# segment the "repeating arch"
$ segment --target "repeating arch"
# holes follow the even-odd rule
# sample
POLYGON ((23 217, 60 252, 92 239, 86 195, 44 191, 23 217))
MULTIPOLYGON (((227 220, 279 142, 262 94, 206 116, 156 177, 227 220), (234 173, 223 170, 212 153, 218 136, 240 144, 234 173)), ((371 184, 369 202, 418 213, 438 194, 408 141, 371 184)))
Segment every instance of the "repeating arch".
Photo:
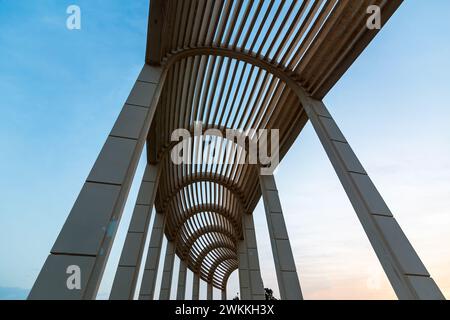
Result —
MULTIPOLYGON (((195 254, 191 255, 193 240, 204 233, 216 231, 232 239, 235 243, 242 233, 241 218, 243 213, 252 212, 260 196, 258 181, 259 169, 253 165, 230 165, 219 170, 215 168, 200 169, 193 165, 175 165, 169 162, 167 154, 172 146, 163 140, 169 137, 158 137, 162 140, 160 152, 157 147, 153 158, 163 160, 163 174, 165 178, 161 184, 161 190, 158 194, 156 206, 168 215, 168 221, 166 233, 170 238, 176 235, 177 251, 181 257, 189 260, 188 265, 191 269, 200 274, 201 278, 219 288, 224 287, 224 278, 237 268, 237 255, 232 259, 224 253, 217 256, 212 264, 199 264, 195 254), (214 211, 233 218, 233 227, 237 232, 229 233, 223 226, 213 225, 207 227, 191 228, 183 225, 199 212, 214 211), (228 194, 233 195, 224 198, 235 200, 212 204, 195 199, 206 189, 196 187, 202 183, 220 186, 222 189, 208 187, 217 198, 228 194), (222 259, 229 261, 220 266, 222 259), (246 193, 242 190, 253 190, 246 193), (188 207, 189 202, 194 205, 188 207)), ((258 101, 252 101, 265 111, 252 110, 253 117, 261 128, 268 128, 272 126, 283 130, 281 136, 282 142, 292 140, 286 133, 294 127, 302 127, 306 121, 306 117, 301 107, 300 101, 294 91, 268 71, 273 71, 269 68, 265 69, 260 68, 260 74, 266 73, 264 81, 267 90, 256 97, 258 101), (276 108, 277 104, 282 105, 293 105, 291 118, 295 120, 286 121, 276 118, 281 112, 276 108), (272 118, 261 118, 263 113, 271 115, 272 118)), ((222 241, 218 237, 211 240, 211 247, 215 247, 222 241)), ((171 68, 177 68, 176 64, 181 62, 175 59, 167 64, 172 63, 171 68)), ((219 127, 214 123, 206 123, 206 127, 219 127)), ((156 117, 165 118, 158 108, 156 117)), ((244 120, 235 120, 234 122, 249 122, 244 120)), ((200 54, 193 50, 190 54, 200 54)), ((185 59, 196 59, 194 56, 185 59)), ((186 127, 192 127, 192 123, 186 127)), ((207 255, 210 251, 202 254, 207 255)), ((248 114, 247 119, 252 116, 248 114)))
POLYGON ((225 256, 220 259, 217 260, 214 265, 211 266, 210 272, 208 276, 208 279, 218 287, 223 289, 223 282, 222 280, 230 269, 236 269, 238 264, 238 260, 231 255, 229 256, 225 256))
POLYGON ((226 285, 227 287, 228 280, 231 275, 238 267, 238 262, 236 261, 235 263, 228 267, 222 278, 222 280, 220 284, 220 286, 222 290, 226 290, 226 285))
MULTIPOLYGON (((189 267, 206 275, 206 280, 222 288, 236 265, 230 262, 209 270, 198 266, 198 258, 206 256, 223 242, 222 237, 229 237, 234 244, 242 234, 241 218, 243 214, 252 213, 261 196, 258 177, 259 165, 229 163, 225 165, 172 164, 169 153, 176 144, 170 140, 173 130, 184 129, 191 133, 196 122, 201 121, 204 129, 216 129, 222 133, 227 129, 276 129, 279 133, 279 161, 283 158, 308 120, 302 105, 311 98, 320 100, 333 86, 377 32, 366 27, 365 9, 369 3, 380 6, 384 18, 389 18, 400 4, 401 0, 364 0, 360 1, 328 0, 245 1, 239 0, 152 0, 146 62, 163 66, 167 72, 166 78, 149 136, 148 160, 161 166, 161 178, 155 205, 157 210, 167 215, 166 236, 177 241, 177 253, 188 262, 189 267), (206 233, 210 234, 209 241, 201 252, 192 242, 206 233), (228 227, 216 225, 220 215, 228 227), (218 274, 217 279, 210 274, 218 274)), ((196 148, 196 142, 192 138, 191 147, 196 148)), ((221 149, 214 148, 209 155, 221 149)))
POLYGON ((210 267, 209 270, 207 278, 208 278, 208 282, 213 282, 213 278, 217 270, 216 269, 223 263, 227 261, 233 261, 231 262, 237 261, 237 257, 236 253, 228 253, 224 254, 218 259, 213 262, 210 267))
MULTIPOLYGON (((234 213, 236 212, 224 206, 216 204, 200 204, 189 209, 183 212, 183 214, 175 218, 170 216, 171 219, 167 222, 170 224, 169 229, 176 230, 180 230, 184 224, 195 217, 196 215, 208 212, 216 214, 221 216, 230 222, 230 223, 237 232, 238 236, 242 235, 242 225, 239 223, 238 218, 239 216, 234 213)), ((175 239, 175 233, 170 237, 175 239)))
MULTIPOLYGON (((237 246, 237 241, 233 234, 221 226, 214 226, 210 225, 193 233, 186 241, 187 247, 177 247, 177 253, 182 259, 186 260, 189 267, 192 271, 198 273, 204 281, 208 281, 209 268, 209 264, 205 265, 203 263, 207 255, 217 249, 228 249, 228 255, 230 250, 236 252, 237 246), (206 252, 204 248, 210 245, 206 252)), ((221 259, 226 252, 227 251, 222 250, 217 252, 213 257, 213 259, 221 259)))
POLYGON ((199 270, 203 261, 203 260, 209 252, 217 248, 227 248, 236 252, 237 249, 235 245, 231 242, 223 241, 224 240, 213 243, 208 245, 203 248, 202 248, 197 257, 196 263, 195 266, 195 270, 199 270))

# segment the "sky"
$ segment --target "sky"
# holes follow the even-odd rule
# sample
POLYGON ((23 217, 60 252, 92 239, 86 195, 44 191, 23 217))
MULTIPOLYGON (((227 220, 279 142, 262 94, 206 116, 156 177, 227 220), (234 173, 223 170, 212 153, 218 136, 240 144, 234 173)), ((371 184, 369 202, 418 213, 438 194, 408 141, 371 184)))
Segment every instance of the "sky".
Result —
MULTIPOLYGON (((145 51, 148 7, 148 0, 121 1, 117 0, 0 0, 0 299, 23 299, 32 286, 143 64, 145 51), (69 31, 66 27, 66 8, 72 4, 80 5, 82 15, 82 29, 69 31)), ((446 297, 450 298, 450 197, 450 78, 450 40, 450 2, 446 0, 409 0, 404 3, 381 32, 326 97, 324 101, 417 252, 446 297)), ((347 197, 311 125, 307 125, 276 172, 277 183, 304 297, 308 299, 396 299, 393 292, 347 197)), ((262 276, 266 287, 271 287, 278 296, 275 272, 263 207, 260 202, 254 213, 262 276)), ((134 182, 124 213, 98 295, 98 299, 107 299, 138 189, 134 182)), ((228 290, 229 298, 238 291, 236 271, 230 278, 228 290)), ((135 182, 141 179, 145 162, 142 157, 135 182)), ((205 296, 206 288, 202 283, 201 296, 205 296)), ((193 277, 188 272, 188 284, 193 277)))

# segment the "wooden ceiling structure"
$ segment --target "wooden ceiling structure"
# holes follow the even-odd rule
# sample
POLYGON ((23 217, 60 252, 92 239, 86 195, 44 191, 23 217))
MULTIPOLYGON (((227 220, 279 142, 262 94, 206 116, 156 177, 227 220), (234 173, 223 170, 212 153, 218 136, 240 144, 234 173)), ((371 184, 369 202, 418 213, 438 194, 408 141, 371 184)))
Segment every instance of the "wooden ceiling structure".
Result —
MULTIPOLYGON (((148 138, 148 162, 160 164, 161 175, 155 206, 157 210, 167 215, 165 233, 169 240, 175 241, 177 255, 204 280, 223 290, 231 273, 238 267, 237 244, 242 235, 242 215, 252 213, 261 196, 258 179, 259 169, 257 165, 233 163, 212 165, 207 163, 187 165, 175 165, 169 157, 172 147, 171 134, 175 129, 184 128, 191 131, 197 121, 203 122, 203 129, 218 129, 221 133, 228 129, 279 129, 280 145, 280 160, 287 153, 308 120, 294 87, 300 87, 311 97, 321 101, 380 30, 370 30, 366 25, 368 17, 367 8, 371 5, 380 6, 383 26, 401 4, 400 0, 151 0, 146 59, 147 64, 165 66, 167 77, 148 138)), ((211 136, 206 149, 208 158, 234 141, 211 136)), ((195 151, 206 142, 194 137, 190 142, 195 151)))

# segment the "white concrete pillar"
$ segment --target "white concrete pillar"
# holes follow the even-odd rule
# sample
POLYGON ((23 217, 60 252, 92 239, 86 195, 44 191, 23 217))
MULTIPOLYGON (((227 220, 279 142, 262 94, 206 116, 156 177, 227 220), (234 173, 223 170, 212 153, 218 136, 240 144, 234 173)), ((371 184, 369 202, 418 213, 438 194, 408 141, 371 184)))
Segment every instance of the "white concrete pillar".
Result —
POLYGON ((193 273, 193 277, 192 294, 192 300, 199 300, 199 295, 200 279, 199 275, 197 273, 193 273))
POLYGON ((168 241, 167 244, 166 252, 163 271, 162 276, 161 287, 159 299, 162 300, 170 300, 171 286, 172 284, 173 270, 175 255, 175 243, 172 241, 168 241))
POLYGON ((260 175, 260 183, 269 232, 277 277, 280 294, 280 298, 284 300, 298 300, 303 299, 294 259, 283 215, 281 204, 273 175, 260 175))
POLYGON ((115 276, 110 296, 111 300, 130 300, 134 299, 136 285, 147 235, 149 227, 153 206, 155 200, 158 182, 158 166, 154 165, 147 165, 145 171, 144 176, 139 191, 136 203, 131 220, 128 231, 115 276))
POLYGON ((242 240, 238 243, 238 273, 239 277, 240 297, 241 300, 251 300, 250 282, 249 278, 248 261, 246 241, 242 240))
POLYGON ((444 297, 400 227, 386 204, 351 148, 329 112, 323 102, 308 99, 303 106, 340 180, 345 190, 391 284, 399 299, 444 299, 444 297))
POLYGON ((254 223, 253 219, 253 215, 244 214, 243 218, 244 234, 244 241, 247 247, 247 261, 249 282, 250 294, 250 298, 253 300, 265 300, 264 287, 260 271, 256 237, 254 223))
POLYGON ((84 185, 29 295, 28 299, 96 299, 97 292, 129 191, 142 150, 156 109, 165 75, 161 67, 145 65, 140 74, 84 185), (75 267, 81 278, 81 286, 79 290, 70 290, 67 285, 67 277, 72 276, 66 272, 75 267))
POLYGON ((165 215, 160 213, 156 213, 154 221, 148 249, 140 291, 139 296, 139 300, 153 300, 155 296, 155 289, 160 257, 163 240, 164 233, 165 219, 165 215))
POLYGON ((213 300, 213 285, 211 283, 207 283, 207 300, 213 300))
POLYGON ((222 289, 224 290, 221 290, 221 299, 223 300, 227 300, 227 296, 226 289, 222 289))
POLYGON ((182 260, 180 260, 179 273, 178 279, 177 296, 177 300, 185 300, 186 285, 187 269, 186 262, 182 260))

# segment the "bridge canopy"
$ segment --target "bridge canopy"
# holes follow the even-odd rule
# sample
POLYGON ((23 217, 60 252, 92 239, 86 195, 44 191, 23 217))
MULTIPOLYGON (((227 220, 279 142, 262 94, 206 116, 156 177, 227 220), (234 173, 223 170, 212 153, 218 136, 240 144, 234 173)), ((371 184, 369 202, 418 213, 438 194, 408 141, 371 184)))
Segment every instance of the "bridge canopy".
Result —
POLYGON ((295 88, 300 86, 308 96, 321 101, 380 30, 366 27, 370 16, 369 7, 374 4, 379 7, 383 26, 402 2, 398 0, 210 0, 151 0, 146 57, 146 64, 166 66, 166 79, 148 138, 148 162, 160 164, 161 176, 155 205, 158 211, 167 215, 166 234, 170 240, 176 240, 176 252, 192 270, 199 273, 203 280, 214 283, 216 287, 223 288, 231 272, 237 268, 237 244, 242 235, 242 215, 252 213, 261 196, 258 166, 230 161, 223 151, 235 142, 211 136, 202 139, 194 137, 188 141, 194 154, 199 152, 209 159, 219 154, 223 161, 213 165, 206 163, 174 164, 169 155, 175 146, 171 140, 171 133, 181 128, 191 132, 196 122, 202 122, 202 130, 216 129, 223 133, 228 129, 247 131, 251 129, 279 129, 280 159, 286 154, 308 120, 295 88))

